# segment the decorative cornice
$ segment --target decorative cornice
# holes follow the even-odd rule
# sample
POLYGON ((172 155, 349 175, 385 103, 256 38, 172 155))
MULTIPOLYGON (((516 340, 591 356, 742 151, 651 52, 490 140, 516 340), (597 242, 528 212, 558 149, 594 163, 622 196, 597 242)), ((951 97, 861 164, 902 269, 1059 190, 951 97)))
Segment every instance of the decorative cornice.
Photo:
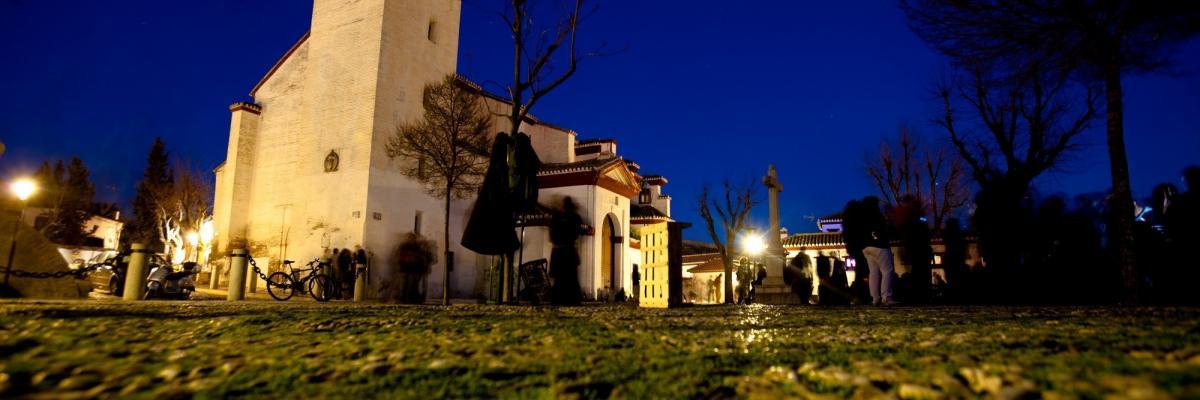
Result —
POLYGON ((247 102, 237 102, 232 104, 229 108, 230 112, 245 111, 258 115, 261 114, 262 107, 256 104, 247 102))

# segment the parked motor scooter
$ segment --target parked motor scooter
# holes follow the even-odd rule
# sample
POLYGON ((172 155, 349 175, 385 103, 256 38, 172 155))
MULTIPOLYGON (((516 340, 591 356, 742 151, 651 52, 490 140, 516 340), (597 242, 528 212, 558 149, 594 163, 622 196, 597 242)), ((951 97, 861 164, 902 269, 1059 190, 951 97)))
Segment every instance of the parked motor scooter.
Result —
POLYGON ((185 262, 182 266, 182 271, 173 271, 172 267, 168 264, 154 266, 147 279, 147 289, 143 299, 167 299, 186 300, 190 298, 191 293, 195 291, 193 276, 198 272, 196 268, 197 264, 193 262, 185 262))

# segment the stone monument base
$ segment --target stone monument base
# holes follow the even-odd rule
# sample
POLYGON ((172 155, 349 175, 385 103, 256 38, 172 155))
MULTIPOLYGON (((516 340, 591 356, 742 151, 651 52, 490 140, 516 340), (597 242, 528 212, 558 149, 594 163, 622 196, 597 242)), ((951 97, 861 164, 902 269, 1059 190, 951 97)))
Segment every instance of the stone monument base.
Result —
POLYGON ((769 282, 764 282, 764 284, 756 289, 755 296, 755 302, 759 304, 778 305, 796 305, 805 304, 806 298, 803 299, 799 296, 792 292, 791 287, 782 284, 782 281, 778 284, 773 284, 769 282))

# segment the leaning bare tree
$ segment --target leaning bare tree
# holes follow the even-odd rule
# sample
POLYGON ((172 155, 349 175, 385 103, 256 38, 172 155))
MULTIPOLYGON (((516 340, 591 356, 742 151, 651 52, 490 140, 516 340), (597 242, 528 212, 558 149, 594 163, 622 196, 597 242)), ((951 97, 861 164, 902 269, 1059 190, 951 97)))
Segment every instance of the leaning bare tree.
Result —
POLYGON ((713 198, 709 186, 703 188, 698 200, 699 211, 706 224, 707 230, 724 264, 724 303, 733 304, 732 259, 729 248, 734 245, 737 235, 747 227, 749 214, 754 205, 758 204, 757 193, 758 186, 752 180, 744 184, 735 184, 726 179, 723 184, 723 199, 713 198))
POLYGON ((172 185, 159 188, 156 194, 156 220, 159 227, 160 240, 164 243, 167 260, 173 262, 186 261, 189 257, 187 244, 184 239, 189 232, 198 232, 203 222, 210 217, 212 210, 208 200, 212 198, 212 184, 205 179, 205 175, 185 162, 176 161, 172 185))
POLYGON ((988 263, 1004 267, 1020 267, 1023 248, 1021 237, 1026 233, 1021 223, 1032 182, 1040 175, 1059 166, 1078 146, 1079 136, 1084 133, 1097 114, 1098 91, 1093 87, 1068 85, 1066 80, 1048 79, 1046 75, 1034 69, 1023 75, 996 79, 983 69, 976 68, 959 83, 942 85, 938 90, 945 112, 937 122, 945 131, 981 189, 976 200, 975 222, 988 263), (959 105, 968 111, 960 114, 959 105))
POLYGON ((867 171, 877 186, 884 201, 890 206, 897 206, 902 199, 910 196, 920 203, 932 218, 931 225, 934 232, 940 231, 946 217, 966 204, 969 199, 969 190, 966 183, 965 168, 959 157, 953 155, 944 147, 924 143, 913 135, 908 125, 902 125, 896 142, 883 140, 878 154, 867 159, 867 171))
POLYGON ((425 86, 423 93, 424 116, 421 120, 402 125, 388 140, 386 147, 389 157, 404 160, 403 174, 422 183, 429 194, 444 201, 444 219, 445 267, 443 271, 443 304, 448 304, 449 272, 453 261, 449 255, 451 199, 465 199, 475 193, 487 168, 487 152, 491 119, 484 108, 480 97, 453 76, 447 76, 442 81, 425 86))
POLYGON ((1101 84, 1105 94, 1106 127, 1113 191, 1111 205, 1120 239, 1118 244, 1126 303, 1136 303, 1138 281, 1133 241, 1133 200, 1127 162, 1123 124, 1123 77, 1129 74, 1154 72, 1170 64, 1172 52, 1178 45, 1200 33, 1200 5, 1194 1, 1082 0, 1078 1, 1019 0, 1015 1, 975 0, 901 0, 901 6, 911 22, 914 32, 940 51, 960 62, 983 63, 1021 73, 1030 65, 1037 64, 1064 77, 1068 74, 1101 84))
POLYGON ((583 52, 577 48, 577 32, 584 18, 596 9, 584 10, 585 0, 573 0, 563 5, 565 9, 557 18, 541 15, 536 18, 532 2, 525 0, 511 0, 511 9, 502 14, 513 38, 513 54, 514 58, 512 83, 508 88, 510 110, 507 116, 511 127, 510 134, 520 133, 520 126, 536 103, 567 80, 576 72, 578 64, 587 57, 599 55, 600 51, 583 52), (553 21, 549 26, 534 22, 553 21))

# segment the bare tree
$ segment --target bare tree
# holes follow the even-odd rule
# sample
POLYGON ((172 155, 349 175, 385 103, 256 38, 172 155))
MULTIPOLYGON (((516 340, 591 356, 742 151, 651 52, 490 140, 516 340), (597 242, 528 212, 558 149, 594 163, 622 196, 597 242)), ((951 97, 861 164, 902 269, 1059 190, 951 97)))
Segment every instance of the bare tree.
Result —
POLYGON ((902 125, 896 143, 883 139, 878 154, 867 160, 867 171, 877 186, 884 201, 890 206, 897 206, 903 198, 910 196, 916 199, 931 217, 932 228, 936 232, 940 231, 946 217, 966 204, 969 199, 969 192, 965 179, 965 168, 960 158, 949 154, 945 147, 925 144, 913 135, 908 125, 902 125))
POLYGON ((953 145, 970 169, 976 181, 983 187, 1003 181, 1016 184, 1014 188, 1025 191, 1037 176, 1058 166, 1069 153, 1077 149, 1079 136, 1085 132, 1097 114, 1098 92, 1092 85, 1079 88, 1068 87, 1067 81, 1048 78, 1036 70, 1008 79, 997 79, 982 68, 974 68, 964 82, 939 86, 937 95, 942 101, 944 115, 935 122, 946 130, 953 145), (965 129, 955 107, 960 102, 968 108, 980 133, 969 127, 965 129), (1076 101, 1072 89, 1082 90, 1083 111, 1069 105, 1076 101))
POLYGON ((601 55, 600 51, 583 52, 577 48, 577 32, 585 17, 596 10, 595 6, 584 12, 585 0, 572 0, 562 4, 565 8, 557 19, 538 15, 536 19, 530 0, 511 0, 511 8, 501 15, 509 29, 514 42, 513 55, 514 59, 512 84, 508 88, 510 110, 508 116, 512 135, 519 132, 521 122, 525 120, 533 106, 546 95, 561 85, 576 72, 578 64, 587 57, 601 55), (549 25, 541 25, 534 21, 555 21, 549 25), (564 64, 559 71, 555 68, 559 63, 564 64))
POLYGON ((734 245, 738 234, 746 229, 750 212, 754 205, 758 204, 757 193, 758 185, 753 180, 737 185, 726 179, 723 184, 723 199, 712 198, 710 187, 704 187, 698 199, 700 216, 704 219, 709 234, 724 264, 724 303, 733 304, 732 261, 730 247, 734 245))
POLYGON ((212 184, 206 180, 205 174, 193 168, 186 162, 176 160, 171 184, 158 186, 153 190, 157 231, 163 244, 167 261, 183 262, 189 257, 186 236, 189 232, 198 232, 202 223, 211 216, 211 206, 208 202, 211 198, 212 184))
POLYGON ((982 246, 989 264, 1010 267, 1020 266, 1024 247, 1020 237, 1024 234, 1025 208, 1032 182, 1041 174, 1058 166, 1078 145, 1079 137, 1096 117, 1097 90, 1090 86, 1069 88, 1065 80, 1051 79, 1035 70, 1023 75, 1004 79, 994 79, 984 69, 976 68, 961 83, 942 85, 938 90, 945 113, 936 123, 943 127, 981 189, 976 201, 975 219, 982 246), (1075 95, 1082 99, 1083 109, 1069 107, 1077 101, 1075 95), (968 116, 961 115, 956 106, 962 104, 968 111, 968 116))
POLYGON ((927 42, 960 62, 982 63, 1020 73, 1032 65, 1040 65, 1056 74, 1072 74, 1103 85, 1105 97, 1106 126, 1113 194, 1111 204, 1119 237, 1118 244, 1126 303, 1136 303, 1138 279, 1133 241, 1133 202, 1123 129, 1123 77, 1128 74, 1153 72, 1170 64, 1172 52, 1178 45, 1200 33, 1200 3, 1189 1, 1084 0, 1074 1, 1015 0, 1011 1, 976 0, 901 0, 901 7, 910 19, 913 30, 927 42))
POLYGON ((452 199, 464 199, 475 193, 487 168, 487 152, 491 119, 486 112, 478 95, 453 76, 447 76, 440 82, 425 86, 423 93, 424 116, 421 120, 400 126, 394 135, 389 138, 386 147, 389 157, 404 160, 403 174, 422 183, 429 194, 444 201, 444 223, 445 265, 443 279, 443 304, 448 304, 449 272, 452 262, 449 249, 450 237, 450 212, 452 199))

